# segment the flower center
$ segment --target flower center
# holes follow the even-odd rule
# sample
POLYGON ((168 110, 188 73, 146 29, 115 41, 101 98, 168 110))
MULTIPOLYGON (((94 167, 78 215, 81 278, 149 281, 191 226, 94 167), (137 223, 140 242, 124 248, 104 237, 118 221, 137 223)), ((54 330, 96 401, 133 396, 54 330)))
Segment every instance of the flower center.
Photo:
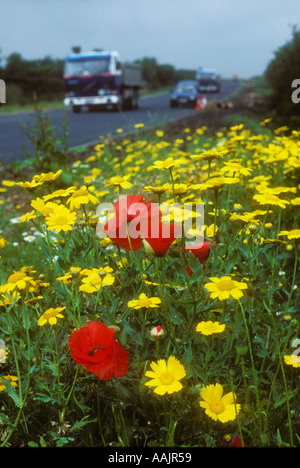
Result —
POLYGON ((215 401, 210 404, 210 409, 216 414, 222 413, 223 412, 225 408, 223 402, 221 401, 215 401))
POLYGON ((167 371, 168 372, 163 373, 160 378, 162 384, 165 385, 171 385, 173 383, 174 379, 174 378, 173 374, 167 371))
POLYGON ((218 289, 222 291, 230 291, 235 288, 234 287, 231 281, 227 280, 228 281, 223 281, 218 284, 218 289))
POLYGON ((151 300, 149 298, 145 298, 143 299, 139 299, 139 305, 143 307, 149 307, 151 304, 151 300))
POLYGON ((55 220, 56 224, 62 226, 68 223, 69 220, 68 219, 66 216, 58 216, 55 220))

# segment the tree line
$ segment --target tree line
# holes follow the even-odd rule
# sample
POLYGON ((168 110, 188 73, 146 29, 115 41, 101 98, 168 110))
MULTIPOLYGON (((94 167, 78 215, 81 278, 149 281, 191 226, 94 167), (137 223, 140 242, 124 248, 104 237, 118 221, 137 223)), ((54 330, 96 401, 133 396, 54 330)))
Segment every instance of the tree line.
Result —
MULTIPOLYGON (((32 103, 35 97, 40 101, 50 101, 62 100, 64 95, 63 77, 64 59, 54 59, 48 56, 42 59, 32 60, 26 60, 18 53, 12 53, 6 60, 5 66, 0 64, 0 78, 4 80, 6 84, 6 103, 23 105, 32 103)), ((142 68, 142 74, 145 89, 154 90, 163 87, 173 86, 178 81, 182 79, 194 79, 195 75, 195 70, 178 70, 173 66, 169 64, 159 64, 155 58, 148 57, 144 57, 133 62, 140 64, 142 68)))
POLYGON ((270 108, 275 111, 279 119, 291 126, 295 126, 299 127, 300 121, 300 104, 299 100, 300 92, 292 86, 294 82, 299 88, 300 76, 300 30, 295 26, 292 27, 292 38, 275 51, 273 59, 269 63, 265 71, 265 76, 269 84, 271 92, 269 104, 270 108), (293 99, 294 95, 298 99, 293 99))

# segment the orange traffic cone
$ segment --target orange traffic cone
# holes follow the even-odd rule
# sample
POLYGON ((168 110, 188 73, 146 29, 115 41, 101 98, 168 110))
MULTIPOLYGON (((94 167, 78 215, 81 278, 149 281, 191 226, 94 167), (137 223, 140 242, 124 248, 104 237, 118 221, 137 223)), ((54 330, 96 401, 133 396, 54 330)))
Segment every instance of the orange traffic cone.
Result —
POLYGON ((197 111, 201 110, 202 108, 202 104, 200 95, 198 95, 197 98, 195 109, 197 111))

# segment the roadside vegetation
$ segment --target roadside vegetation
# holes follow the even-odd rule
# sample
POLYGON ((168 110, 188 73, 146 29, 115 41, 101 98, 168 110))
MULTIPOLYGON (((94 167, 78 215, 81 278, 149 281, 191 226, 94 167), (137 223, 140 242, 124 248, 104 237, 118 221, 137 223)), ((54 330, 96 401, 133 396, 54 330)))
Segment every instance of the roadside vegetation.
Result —
POLYGON ((175 123, 147 130, 137 123, 134 135, 115 139, 102 136, 96 146, 70 150, 64 137, 58 144, 53 135, 50 123, 42 114, 28 135, 36 145, 30 160, 12 164, 1 171, 0 206, 0 446, 7 447, 300 447, 299 396, 299 225, 299 131, 287 122, 279 126, 277 112, 269 107, 269 94, 264 78, 246 82, 229 107, 213 106, 175 123))

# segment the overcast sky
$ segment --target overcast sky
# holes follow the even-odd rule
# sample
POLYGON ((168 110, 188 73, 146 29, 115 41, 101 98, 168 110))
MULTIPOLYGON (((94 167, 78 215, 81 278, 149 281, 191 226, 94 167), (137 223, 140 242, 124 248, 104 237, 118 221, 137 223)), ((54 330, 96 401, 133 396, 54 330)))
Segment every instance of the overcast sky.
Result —
POLYGON ((291 39, 292 25, 300 25, 300 0, 294 0, 1 0, 0 9, 0 45, 2 58, 14 52, 20 53, 24 59, 38 59, 47 56, 54 58, 64 58, 74 45, 80 45, 84 51, 99 48, 119 51, 123 60, 133 60, 145 57, 155 57, 159 64, 169 63, 176 68, 195 69, 200 66, 215 68, 225 77, 230 77, 235 73, 244 78, 262 74, 277 49, 291 39))

